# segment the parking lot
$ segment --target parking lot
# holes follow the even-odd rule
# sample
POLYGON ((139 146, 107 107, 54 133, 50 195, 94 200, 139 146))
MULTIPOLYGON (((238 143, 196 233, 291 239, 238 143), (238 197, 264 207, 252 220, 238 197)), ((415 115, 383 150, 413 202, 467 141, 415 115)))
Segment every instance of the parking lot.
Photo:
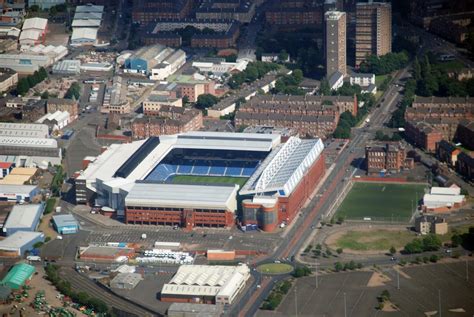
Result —
MULTIPOLYGON (((400 289, 397 289, 397 272, 390 268, 384 273, 390 280, 382 286, 371 287, 367 286, 373 272, 355 272, 339 273, 320 276, 318 281, 319 285, 317 290, 315 276, 299 279, 292 288, 275 313, 259 311, 257 316, 295 316, 297 311, 297 316, 344 316, 344 296, 346 301, 347 316, 416 316, 435 315, 441 302, 442 316, 472 316, 474 312, 474 279, 466 282, 466 261, 459 261, 455 263, 444 263, 421 265, 402 269, 399 275, 400 281, 400 289), (385 312, 376 310, 378 303, 377 298, 383 290, 388 290, 391 296, 391 302, 399 307, 399 311, 393 312, 385 312)), ((470 276, 474 275, 474 261, 470 261, 468 267, 470 276)))

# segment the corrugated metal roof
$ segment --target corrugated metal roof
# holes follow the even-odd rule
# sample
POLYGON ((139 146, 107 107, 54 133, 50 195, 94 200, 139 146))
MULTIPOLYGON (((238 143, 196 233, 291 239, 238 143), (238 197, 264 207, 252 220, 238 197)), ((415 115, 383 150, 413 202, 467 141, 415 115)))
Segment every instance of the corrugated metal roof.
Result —
POLYGON ((0 136, 0 146, 7 146, 28 147, 51 148, 57 148, 57 141, 53 139, 39 138, 12 137, 6 137, 0 136))
POLYGON ((20 288, 32 275, 35 271, 34 266, 29 265, 25 263, 21 263, 15 265, 8 273, 2 281, 2 284, 7 285, 14 289, 20 288))
POLYGON ((17 231, 3 240, 0 241, 0 250, 15 250, 21 248, 28 243, 40 237, 44 237, 44 233, 40 232, 17 231))
POLYGON ((42 213, 44 204, 26 204, 24 205, 15 205, 10 213, 4 226, 5 229, 24 228, 29 228, 34 225, 34 221, 38 218, 38 214, 42 213))
POLYGON ((193 207, 194 208, 207 208, 230 209, 229 202, 235 199, 239 185, 229 186, 210 186, 190 185, 174 184, 152 183, 136 183, 132 188, 125 199, 126 205, 131 206, 137 205, 140 206, 155 206, 179 208, 193 207))
POLYGON ((56 225, 56 227, 77 226, 78 226, 78 223, 74 216, 70 214, 63 214, 61 215, 56 215, 52 217, 54 222, 56 225))
POLYGON ((25 20, 23 25, 22 30, 34 29, 45 30, 47 26, 48 21, 47 19, 35 17, 36 18, 30 18, 25 20))

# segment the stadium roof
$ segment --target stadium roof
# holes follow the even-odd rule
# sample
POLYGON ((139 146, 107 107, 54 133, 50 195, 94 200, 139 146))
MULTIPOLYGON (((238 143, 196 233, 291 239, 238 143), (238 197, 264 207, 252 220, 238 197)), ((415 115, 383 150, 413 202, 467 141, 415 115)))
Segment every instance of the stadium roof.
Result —
POLYGON ((58 148, 57 141, 53 139, 39 138, 12 137, 6 137, 0 136, 0 146, 26 147, 45 148, 58 148))
POLYGON ((305 173, 310 167, 320 156, 324 148, 323 142, 319 139, 309 140, 302 140, 295 137, 291 137, 278 151, 274 151, 261 165, 239 193, 244 194, 250 194, 268 192, 278 192, 280 196, 286 196, 290 195, 305 173))
POLYGON ((141 140, 130 143, 124 144, 113 144, 104 152, 95 159, 95 161, 91 162, 85 171, 77 178, 82 179, 90 179, 95 181, 96 178, 103 180, 111 179, 120 166, 126 162, 129 158, 146 140, 141 140), (111 163, 113 159, 113 165, 111 163))
POLYGON ((240 287, 249 277, 250 270, 247 265, 231 266, 188 265, 181 265, 175 275, 170 282, 164 285, 161 293, 162 295, 215 296, 227 296, 232 297, 232 295, 239 291, 240 287))
POLYGON ((28 204, 24 205, 15 205, 9 215, 3 227, 9 229, 22 228, 31 228, 34 224, 36 219, 38 219, 37 215, 43 211, 42 204, 28 204))
POLYGON ((212 186, 192 185, 161 183, 136 183, 125 198, 125 204, 128 206, 154 206, 176 208, 189 208, 187 207, 198 208, 221 209, 235 211, 235 199, 238 189, 238 185, 228 186, 212 186))

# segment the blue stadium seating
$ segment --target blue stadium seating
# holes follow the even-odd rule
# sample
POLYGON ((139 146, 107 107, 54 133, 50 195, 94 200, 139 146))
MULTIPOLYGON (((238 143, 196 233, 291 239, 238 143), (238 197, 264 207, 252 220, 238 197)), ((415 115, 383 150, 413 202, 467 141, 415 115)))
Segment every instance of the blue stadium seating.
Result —
POLYGON ((178 165, 177 174, 191 174, 191 173, 193 166, 191 165, 178 165))
POLYGON ((244 167, 242 172, 242 176, 247 176, 249 177, 255 172, 256 168, 254 167, 244 167))
POLYGON ((210 170, 209 171, 209 175, 220 176, 224 175, 225 171, 225 166, 211 166, 210 170))
POLYGON ((242 172, 242 167, 234 167, 228 166, 225 173, 225 176, 241 176, 242 172))
POLYGON ((192 174, 199 175, 208 175, 210 167, 209 166, 199 165, 194 165, 194 167, 192 171, 192 174))

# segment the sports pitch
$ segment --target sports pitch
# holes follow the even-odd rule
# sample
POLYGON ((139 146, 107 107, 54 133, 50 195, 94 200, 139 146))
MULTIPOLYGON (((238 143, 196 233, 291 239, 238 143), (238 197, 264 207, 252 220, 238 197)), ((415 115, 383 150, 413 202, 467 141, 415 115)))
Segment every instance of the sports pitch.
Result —
POLYGON ((399 184, 377 183, 366 183, 356 182, 338 209, 336 217, 342 216, 347 219, 360 220, 364 220, 364 218, 371 218, 371 220, 394 221, 400 222, 409 221, 418 202, 423 197, 424 193, 425 185, 417 184, 399 184))
POLYGON ((200 184, 238 184, 241 189, 248 179, 249 178, 243 177, 217 176, 207 176, 185 175, 175 175, 171 180, 172 183, 189 184, 195 184, 193 183, 200 184))

